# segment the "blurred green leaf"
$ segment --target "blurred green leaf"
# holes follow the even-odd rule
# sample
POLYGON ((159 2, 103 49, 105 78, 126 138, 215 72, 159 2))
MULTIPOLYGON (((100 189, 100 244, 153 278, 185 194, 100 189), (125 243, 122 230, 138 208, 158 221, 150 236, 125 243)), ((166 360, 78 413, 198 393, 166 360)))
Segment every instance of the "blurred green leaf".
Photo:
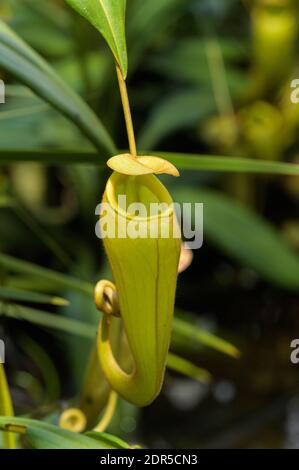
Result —
MULTIPOLYGON (((7 317, 30 322, 39 326, 79 336, 83 338, 88 338, 93 339, 96 333, 96 329, 94 325, 55 314, 14 304, 3 303, 1 306, 0 316, 3 315, 7 317)), ((227 341, 205 330, 194 324, 180 318, 175 317, 173 324, 173 337, 179 336, 184 338, 185 341, 195 341, 205 346, 235 358, 240 357, 240 351, 233 345, 227 341)))
POLYGON ((131 446, 122 440, 115 436, 105 433, 99 433, 94 431, 90 431, 90 432, 85 433, 85 435, 93 439, 98 440, 101 442, 106 442, 107 446, 108 446, 114 449, 129 449, 132 447, 131 446))
POLYGON ((138 139, 139 148, 153 149, 163 138, 179 129, 187 127, 191 125, 196 125, 204 117, 213 111, 215 106, 212 100, 202 92, 195 89, 175 93, 165 98, 156 106, 142 129, 138 139))
POLYGON ((23 336, 18 342, 26 356, 30 358, 33 363, 37 366, 42 376, 43 380, 44 388, 43 397, 44 403, 49 403, 58 400, 60 396, 60 384, 59 375, 56 367, 51 358, 43 347, 38 343, 31 338, 27 336, 23 336))
POLYGON ((158 41, 167 27, 186 12, 186 8, 191 4, 193 0, 161 0, 157 1, 149 0, 136 0, 128 3, 129 12, 128 17, 128 24, 127 31, 128 41, 130 45, 130 71, 138 65, 139 61, 144 58, 144 50, 150 45, 158 41))
POLYGON ((21 5, 18 4, 17 8, 14 9, 14 18, 21 18, 26 20, 28 17, 35 20, 37 18, 46 20, 48 24, 55 26, 57 30, 64 31, 68 31, 71 25, 71 19, 69 13, 65 9, 61 2, 57 2, 47 1, 46 6, 35 0, 23 0, 21 5))
POLYGON ((211 382, 212 378, 211 374, 207 370, 200 368, 189 361, 179 356, 169 353, 167 359, 167 367, 172 370, 176 372, 180 373, 186 376, 199 381, 206 384, 211 382))
POLYGON ((173 337, 178 336, 183 337, 186 342, 195 341, 200 343, 205 346, 227 355, 237 359, 240 355, 240 352, 234 345, 227 341, 205 330, 199 326, 194 323, 194 321, 188 321, 181 318, 175 316, 174 320, 173 337))
POLYGON ((42 403, 45 394, 43 385, 40 379, 35 377, 32 373, 22 370, 14 370, 12 374, 12 385, 14 388, 20 389, 28 396, 30 400, 36 404, 42 403))
MULTIPOLYGON (((50 313, 18 306, 6 304, 3 308, 3 313, 14 318, 24 319, 40 325, 74 334, 88 338, 94 338, 94 326, 90 324, 81 322, 68 318, 61 317, 50 313)), ((0 266, 11 271, 31 275, 36 275, 38 279, 42 279, 52 282, 58 287, 62 289, 73 289, 86 295, 92 298, 93 292, 93 285, 84 281, 43 268, 31 263, 20 260, 4 254, 0 254, 0 266)), ((224 353, 233 357, 238 357, 240 353, 237 348, 230 343, 208 332, 191 322, 175 317, 173 326, 174 330, 174 334, 182 335, 188 340, 195 340, 207 346, 224 353)))
POLYGON ((0 299, 3 300, 21 301, 26 302, 33 303, 48 304, 58 306, 65 306, 69 305, 69 301, 65 299, 58 297, 54 297, 34 292, 27 291, 23 290, 0 286, 0 299))
MULTIPOLYGON (((66 252, 48 232, 42 226, 37 223, 35 219, 30 213, 27 209, 26 209, 13 198, 5 194, 0 199, 0 208, 9 208, 13 210, 20 219, 33 233, 57 258, 65 267, 70 267, 72 263, 70 256, 66 252)), ((34 176, 36 181, 38 176, 30 168, 32 174, 33 172, 33 177, 31 180, 30 188, 32 188, 32 183, 34 176)), ((22 178, 25 178, 24 172, 25 173, 24 169, 22 169, 22 178)), ((20 188, 20 182, 19 185, 20 188)))
POLYGON ((280 162, 271 162, 260 160, 259 161, 251 159, 220 156, 216 156, 196 155, 165 152, 154 152, 155 155, 161 156, 167 159, 177 166, 180 170, 185 170, 212 171, 230 173, 246 173, 269 174, 299 175, 299 165, 295 164, 280 162))
MULTIPOLYGON (((97 50, 88 52, 84 57, 84 61, 85 73, 88 77, 89 94, 91 92, 95 94, 95 96, 100 96, 105 93, 105 85, 106 81, 111 81, 111 64, 108 54, 102 54, 97 50)), ((74 89, 78 92, 86 92, 86 80, 82 71, 82 62, 80 62, 80 56, 73 54, 64 58, 64 60, 55 63, 55 69, 60 76, 74 89)))
POLYGON ((36 449, 107 449, 120 448, 113 445, 113 437, 108 443, 106 435, 102 441, 100 436, 96 439, 80 434, 71 432, 60 428, 51 424, 35 420, 13 417, 15 418, 0 417, 0 429, 4 431, 11 431, 23 435, 25 435, 31 446, 36 449))
POLYGON ((88 295, 93 295, 93 286, 88 283, 66 275, 47 269, 26 261, 20 260, 11 256, 3 254, 0 254, 0 266, 12 272, 26 274, 32 276, 36 276, 37 279, 43 279, 53 284, 56 288, 67 289, 72 289, 88 295))
MULTIPOLYGON (((152 154, 163 157, 171 162, 181 170, 218 172, 233 173, 248 173, 267 174, 290 175, 299 175, 299 164, 280 162, 274 162, 243 158, 220 156, 167 152, 163 151, 156 151, 152 154)), ((55 150, 48 151, 30 150, 0 150, 0 164, 6 164, 23 161, 32 162, 38 162, 46 164, 53 164, 57 165, 62 164, 84 164, 88 163, 97 165, 100 168, 106 168, 106 164, 97 153, 88 150, 84 151, 72 150, 67 151, 55 150)), ((140 155, 144 154, 148 154, 148 151, 139 151, 140 155)))
MULTIPOLYGON (((194 85, 209 97, 213 105, 214 100, 206 45, 206 41, 201 37, 198 36, 176 41, 175 45, 167 46, 164 51, 149 58, 148 63, 148 67, 155 72, 164 77, 171 77, 175 80, 188 85, 194 85)), ((222 38, 219 45, 226 65, 226 76, 230 91, 233 96, 239 96, 240 91, 245 89, 243 88, 248 85, 248 80, 245 74, 236 67, 234 63, 246 57, 245 50, 238 40, 229 38, 222 38)))
MULTIPOLYGON (((67 35, 65 29, 67 28, 61 28, 60 25, 53 24, 45 13, 44 17, 32 11, 32 8, 37 6, 38 2, 34 0, 31 4, 28 11, 28 6, 22 5, 18 5, 17 14, 14 16, 12 24, 16 31, 27 43, 40 52, 50 56, 62 58, 71 53, 73 48, 73 44, 71 34, 67 35), (33 23, 35 27, 31 27, 33 23)), ((62 16, 62 9, 57 7, 56 15, 57 17, 62 16)), ((48 1, 47 7, 43 10, 47 12, 50 5, 48 1)), ((23 0, 24 4, 27 0, 23 0)))
POLYGON ((128 63, 126 46, 125 25, 126 0, 66 0, 73 8, 90 22, 104 37, 111 49, 122 71, 124 78, 126 77, 127 73, 128 63))
POLYGON ((213 190, 182 187, 174 190, 174 198, 180 202, 199 202, 204 204, 204 233, 207 239, 213 243, 230 256, 236 259, 244 266, 250 267, 266 279, 284 288, 299 291, 299 259, 297 255, 273 226, 261 217, 224 194, 213 190))
MULTIPOLYGON (((60 114, 48 104, 43 101, 28 88, 22 85, 6 85, 5 91, 7 99, 5 105, 1 107, 0 120, 1 120, 0 133, 0 148, 4 149, 29 148, 35 148, 39 149, 47 147, 58 147, 62 150, 71 147, 85 147, 89 146, 88 139, 80 132, 76 128, 71 121, 60 114), (15 139, 15 135, 18 135, 18 140, 15 139)), ((78 76, 78 72, 73 74, 78 76)))
POLYGON ((99 150, 110 155, 115 153, 116 149, 112 140, 101 122, 90 108, 86 104, 54 71, 41 57, 24 42, 4 23, 0 20, 0 65, 37 94, 75 124, 82 132, 95 146, 99 150))
POLYGON ((14 319, 31 322, 42 327, 56 330, 86 338, 94 338, 96 335, 96 328, 92 325, 68 318, 40 310, 13 304, 3 303, 0 302, 0 316, 3 315, 14 319))

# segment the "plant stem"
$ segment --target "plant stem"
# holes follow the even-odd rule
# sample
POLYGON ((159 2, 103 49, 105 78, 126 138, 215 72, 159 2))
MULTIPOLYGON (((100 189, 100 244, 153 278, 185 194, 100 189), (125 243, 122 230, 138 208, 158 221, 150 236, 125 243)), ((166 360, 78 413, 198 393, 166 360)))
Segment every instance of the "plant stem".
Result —
MULTIPOLYGON (((9 417, 14 416, 14 411, 12 402, 10 392, 5 373, 3 364, 0 363, 0 415, 9 417)), ((10 449, 14 449, 17 447, 16 442, 15 433, 5 432, 3 435, 3 443, 5 448, 10 449)))
POLYGON ((129 100, 126 83, 124 79, 121 71, 118 65, 116 65, 116 68, 119 85, 121 98, 125 119, 130 150, 130 154, 135 157, 137 156, 137 152, 136 145, 135 136, 130 106, 129 100))
POLYGON ((112 391, 111 390, 108 402, 107 407, 101 420, 97 426, 94 429, 95 432, 105 432, 105 431, 109 425, 114 415, 116 408, 118 398, 118 394, 116 392, 112 391))

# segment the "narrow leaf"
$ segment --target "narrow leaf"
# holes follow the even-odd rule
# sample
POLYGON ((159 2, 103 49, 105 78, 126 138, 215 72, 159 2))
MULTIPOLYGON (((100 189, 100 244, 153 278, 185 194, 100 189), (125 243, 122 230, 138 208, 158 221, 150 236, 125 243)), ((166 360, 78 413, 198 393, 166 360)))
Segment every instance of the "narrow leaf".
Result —
POLYGON ((90 431, 90 432, 85 433, 85 435, 92 439, 98 440, 101 442, 106 442, 107 445, 114 449, 129 449, 132 447, 129 445, 121 439, 112 435, 105 433, 99 433, 94 431, 90 431))
POLYGON ((20 301, 32 303, 48 304, 58 306, 66 306, 70 303, 65 299, 58 297, 54 297, 46 295, 14 288, 9 288, 0 286, 0 300, 7 300, 20 301))
POLYGON ((80 321, 57 315, 47 312, 14 304, 0 303, 1 308, 0 312, 0 316, 3 315, 14 319, 31 322, 42 327, 56 330, 86 338, 94 338, 96 334, 96 328, 89 324, 80 321))
POLYGON ((168 368, 184 375, 193 379, 197 380, 206 384, 211 382, 212 378, 211 374, 207 370, 200 368, 189 361, 179 356, 169 353, 167 360, 167 366, 168 368))
POLYGON ((44 422, 30 419, 13 417, 15 418, 0 417, 0 429, 9 433, 9 431, 25 435, 32 447, 36 449, 113 449, 113 438, 108 443, 106 438, 102 439, 93 439, 85 435, 74 433, 44 422))
POLYGON ((205 346, 227 355, 237 359, 240 355, 240 352, 234 345, 227 341, 202 328, 195 324, 184 319, 176 317, 174 318, 173 333, 174 336, 179 336, 183 337, 186 341, 190 342, 194 341, 199 343, 205 346))
POLYGON ((299 290, 299 257, 287 243, 276 229, 271 224, 255 213, 224 194, 213 190, 190 188, 179 188, 178 190, 174 189, 175 197, 178 201, 199 202, 204 203, 204 225, 206 238, 212 242, 230 256, 237 260, 244 266, 250 267, 266 279, 281 287, 297 291, 299 290))
MULTIPOLYGON (((176 153, 159 151, 154 151, 155 155, 166 159, 181 170, 192 171, 205 171, 214 172, 237 173, 272 174, 283 175, 299 175, 299 165, 294 163, 276 162, 225 156, 201 155, 176 153)), ((104 158, 105 154, 101 157, 97 152, 87 150, 79 151, 70 149, 69 151, 57 150, 46 151, 40 150, 8 150, 0 150, 0 164, 9 164, 15 162, 40 162, 46 164, 60 165, 75 164, 93 164, 105 169, 106 165, 104 158)), ((143 150, 139 155, 145 155, 148 153, 143 150)))
POLYGON ((140 148, 154 149, 161 140, 178 130, 184 129, 194 125, 198 125, 201 119, 209 115, 214 109, 214 104, 209 95, 205 94, 201 91, 191 89, 174 93, 168 96, 164 97, 162 101, 156 106, 141 130, 138 140, 138 144, 140 148))
POLYGON ((246 173, 269 174, 299 175, 299 165, 290 163, 278 162, 273 162, 243 158, 220 156, 194 155, 188 154, 183 154, 164 152, 155 152, 155 154, 167 159, 177 166, 179 169, 186 170, 211 171, 230 173, 246 173))
POLYGON ((43 99, 74 123, 98 150, 111 155, 117 153, 114 144, 106 130, 95 114, 86 104, 56 73, 46 62, 8 27, 4 22, 0 21, 0 67, 9 72, 43 99))
POLYGON ((79 280, 70 276, 65 275, 49 269, 41 267, 32 263, 18 259, 8 255, 0 254, 0 266, 5 269, 12 272, 25 274, 35 276, 39 279, 43 279, 54 284, 57 287, 64 289, 72 289, 92 296, 93 290, 93 286, 85 281, 79 280))

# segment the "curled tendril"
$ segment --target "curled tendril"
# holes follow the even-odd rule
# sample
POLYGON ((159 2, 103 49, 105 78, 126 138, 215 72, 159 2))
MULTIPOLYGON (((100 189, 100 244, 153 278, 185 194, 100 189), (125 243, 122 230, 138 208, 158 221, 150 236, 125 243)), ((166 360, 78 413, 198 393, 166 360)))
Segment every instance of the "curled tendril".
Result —
POLYGON ((67 408, 61 415, 59 421, 59 426, 64 429, 74 432, 79 433, 83 432, 86 428, 87 421, 85 415, 80 408, 67 408))
POLYGON ((97 309, 107 315, 112 315, 118 317, 120 316, 118 298, 115 284, 106 280, 102 280, 97 283, 95 290, 95 302, 97 309))
POLYGON ((109 395, 107 406, 104 412, 100 421, 94 429, 95 432, 105 432, 109 425, 114 415, 116 409, 118 397, 117 393, 113 391, 111 391, 109 395))

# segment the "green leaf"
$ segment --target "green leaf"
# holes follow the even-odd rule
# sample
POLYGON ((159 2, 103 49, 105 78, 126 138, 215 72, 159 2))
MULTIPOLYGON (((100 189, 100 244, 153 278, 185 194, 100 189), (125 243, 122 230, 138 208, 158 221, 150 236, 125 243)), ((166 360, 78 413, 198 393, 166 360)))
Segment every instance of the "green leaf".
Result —
POLYGON ((1 308, 0 312, 0 316, 3 315, 14 319, 31 322, 42 327, 56 330, 86 338, 95 338, 96 334, 96 329, 93 325, 47 312, 18 305, 5 303, 0 304, 1 308))
MULTIPOLYGON (((266 174, 289 175, 299 175, 299 164, 280 162, 273 162, 260 160, 223 156, 186 154, 160 151, 155 151, 154 155, 159 156, 168 160, 181 170, 194 171, 224 172, 227 173, 247 173, 266 174)), ((48 151, 38 150, 0 150, 0 164, 6 164, 23 161, 32 162, 40 162, 46 164, 62 165, 71 164, 94 164, 101 168, 105 168, 106 164, 97 153, 88 150, 84 151, 72 150, 67 151, 55 150, 48 151)), ((140 154, 148 155, 148 151, 141 151, 140 154)))
POLYGON ((299 287, 299 258, 275 228, 268 222, 250 210, 224 194, 213 190, 189 188, 174 189, 174 196, 177 201, 199 202, 204 204, 204 233, 207 239, 217 246, 230 256, 236 259, 243 265, 253 269, 266 279, 281 287, 297 291, 299 287))
POLYGON ((128 65, 126 44, 125 25, 126 0, 66 0, 73 8, 90 22, 104 37, 112 51, 116 60, 121 68, 124 78, 126 77, 128 65))
POLYGON ((116 449, 129 449, 132 447, 129 445, 121 439, 115 436, 105 433, 99 433, 94 431, 90 431, 90 432, 85 433, 85 435, 91 438, 101 442, 106 442, 107 446, 111 446, 111 448, 116 449))
POLYGON ((100 151, 111 155, 116 153, 116 149, 111 138, 101 122, 90 108, 86 104, 56 73, 44 60, 11 30, 4 22, 0 21, 0 66, 26 85, 42 98, 75 124, 90 141, 100 151))
MULTIPOLYGON (((213 89, 212 85, 206 43, 201 36, 178 39, 175 43, 172 42, 170 47, 166 42, 166 48, 148 59, 148 67, 155 72, 168 78, 172 76, 175 80, 191 85, 195 85, 199 88, 204 88, 207 95, 213 102, 213 89), (195 67, 194 64, 200 64, 200 67, 195 67)), ((245 75, 233 65, 237 61, 246 57, 246 52, 243 48, 244 46, 234 39, 222 38, 220 44, 220 53, 223 57, 226 67, 226 77, 231 93, 237 96, 247 82, 245 75)))
POLYGON ((112 437, 108 443, 105 435, 103 440, 99 437, 97 440, 84 435, 71 432, 41 421, 23 418, 0 417, 0 429, 4 431, 9 431, 24 435, 25 435, 31 446, 36 449, 111 449, 120 448, 114 446, 112 437))
POLYGON ((148 120, 145 124, 138 138, 138 143, 141 148, 145 148, 152 149, 156 147, 157 143, 171 133, 183 128, 199 123, 200 119, 206 116, 213 111, 214 107, 213 101, 206 95, 196 89, 182 91, 166 97, 162 101, 157 107, 155 107, 148 120))
POLYGON ((174 24, 177 19, 185 14, 192 0, 161 0, 157 1, 149 0, 130 1, 128 5, 129 10, 128 21, 128 39, 130 43, 130 69, 137 67, 140 61, 144 60, 145 49, 154 43, 159 43, 159 40, 163 35, 169 26, 174 24))
POLYGON ((23 336, 18 339, 18 344, 21 348, 24 354, 31 359, 32 363, 38 368, 42 377, 42 381, 44 385, 44 391, 43 395, 44 399, 44 403, 49 403, 55 401, 59 399, 61 390, 60 385, 60 380, 58 372, 56 366, 47 352, 42 345, 38 343, 31 338, 27 336, 23 336))
POLYGON ((212 378, 211 374, 207 370, 200 368, 189 361, 179 356, 169 353, 167 359, 167 367, 186 376, 204 383, 207 384, 211 382, 212 378))
POLYGON ((58 297, 54 297, 46 295, 28 291, 13 288, 9 288, 0 286, 0 300, 7 300, 20 301, 32 303, 48 304, 58 306, 66 306, 70 303, 65 299, 58 297))
MULTIPOLYGON (((94 325, 55 314, 44 311, 13 304, 3 303, 1 306, 1 315, 11 318, 30 322, 39 326, 75 335, 80 337, 93 339, 96 333, 94 325)), ((174 340, 177 335, 188 341, 194 341, 208 347, 235 358, 240 357, 240 351, 234 345, 223 339, 183 319, 175 317, 173 324, 173 332, 174 340)))
MULTIPOLYGON (((83 338, 88 338, 93 339, 95 336, 95 329, 94 325, 58 315, 40 310, 30 308, 18 305, 5 303, 1 305, 1 315, 20 320, 30 322, 39 326, 79 336, 83 338)), ((175 316, 173 324, 173 332, 174 340, 176 336, 182 337, 188 341, 194 341, 208 347, 235 358, 240 357, 240 351, 234 345, 223 339, 207 331, 192 323, 175 316)))
MULTIPOLYGON (((14 412, 12 402, 6 377, 3 364, 0 363, 0 414, 9 417, 14 416, 14 412)), ((16 440, 14 434, 10 433, 6 433, 4 436, 4 446, 7 448, 12 449, 16 448, 16 440)))
POLYGON ((241 354, 239 350, 235 346, 229 342, 200 327, 194 323, 194 319, 190 322, 184 319, 176 317, 174 318, 173 331, 173 335, 182 337, 186 341, 190 342, 194 341, 198 342, 204 346, 208 347, 217 351, 225 354, 234 358, 238 358, 241 354))
POLYGON ((70 276, 65 275, 49 269, 41 267, 32 263, 18 259, 8 255, 0 254, 0 266, 5 269, 12 272, 26 274, 34 277, 34 276, 38 279, 43 279, 53 284, 56 288, 67 289, 72 289, 89 295, 93 295, 93 286, 85 281, 79 280, 70 276))
POLYGON ((164 152, 154 152, 155 155, 158 155, 167 159, 180 169, 185 170, 212 171, 230 173, 246 173, 269 174, 299 175, 299 165, 295 164, 280 162, 271 162, 251 159, 220 156, 195 155, 164 152))

